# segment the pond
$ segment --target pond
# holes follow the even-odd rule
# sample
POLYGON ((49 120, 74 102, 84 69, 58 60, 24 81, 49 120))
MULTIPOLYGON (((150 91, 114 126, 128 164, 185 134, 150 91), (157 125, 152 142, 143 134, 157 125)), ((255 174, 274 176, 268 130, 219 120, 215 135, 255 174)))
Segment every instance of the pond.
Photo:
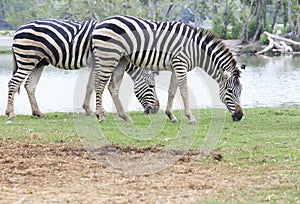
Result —
MULTIPOLYGON (((242 74, 241 83, 243 84, 242 101, 243 107, 263 107, 286 106, 300 106, 300 56, 284 55, 275 57, 259 56, 248 56, 236 57, 238 63, 247 63, 246 69, 242 74)), ((44 112, 65 112, 82 111, 81 107, 83 100, 89 72, 89 68, 85 68, 75 71, 62 70, 49 66, 45 68, 37 88, 36 95, 40 108, 44 112)), ((218 98, 218 86, 202 71, 198 68, 188 74, 188 86, 190 90, 190 95, 192 108, 198 108, 216 106, 221 104, 218 98)), ((7 98, 7 84, 12 74, 12 56, 8 54, 6 55, 0 55, 0 91, 0 113, 2 116, 5 112, 7 98)), ((133 83, 128 76, 125 76, 120 92, 122 102, 126 110, 144 110, 133 94, 133 83)), ((156 78, 156 84, 158 96, 160 100, 161 109, 166 109, 167 93, 170 75, 170 72, 161 72, 156 78)), ((25 89, 22 85, 20 94, 16 94, 15 101, 15 112, 18 114, 31 114, 30 106, 25 89)), ((106 89, 103 100, 104 108, 108 111, 115 111, 111 98, 106 89)), ((177 93, 174 104, 174 109, 181 109, 183 107, 180 95, 177 93)), ((93 108, 94 101, 94 97, 91 103, 93 108)))

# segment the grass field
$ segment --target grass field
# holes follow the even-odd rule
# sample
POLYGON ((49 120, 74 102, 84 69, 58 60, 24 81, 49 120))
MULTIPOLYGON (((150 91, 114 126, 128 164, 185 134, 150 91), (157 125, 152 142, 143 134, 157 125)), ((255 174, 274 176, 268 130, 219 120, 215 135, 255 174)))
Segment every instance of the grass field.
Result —
MULTIPOLYGON (((246 203, 264 202, 279 203, 300 203, 300 108, 250 108, 244 110, 245 118, 239 122, 232 122, 229 113, 226 117, 220 136, 209 158, 201 162, 201 166, 193 168, 214 169, 217 175, 225 173, 229 180, 219 178, 220 185, 227 188, 218 188, 218 183, 215 183, 216 192, 211 194, 211 197, 204 196, 196 199, 195 203, 199 201, 207 203, 225 203, 229 202, 246 203), (231 182, 229 178, 238 176, 237 181, 231 182)), ((162 128, 157 132, 153 133, 156 137, 139 139, 135 137, 128 137, 128 131, 139 131, 154 129, 151 125, 156 116, 146 116, 139 112, 131 112, 130 115, 135 123, 128 124, 118 119, 112 114, 108 115, 106 123, 98 124, 102 135, 114 144, 124 148, 128 146, 138 148, 161 148, 169 145, 171 141, 179 135, 185 133, 190 129, 197 127, 195 137, 188 149, 195 153, 201 150, 201 146, 209 129, 211 120, 211 109, 198 110, 198 123, 194 126, 183 124, 186 122, 179 110, 175 114, 184 122, 176 124, 170 122, 160 112, 162 128)), ((6 116, 0 116, 0 136, 2 144, 13 144, 17 143, 28 144, 57 144, 79 143, 76 125, 76 116, 72 113, 48 113, 45 118, 39 119, 31 116, 17 115, 17 120, 11 123, 6 123, 6 116)), ((197 186, 197 181, 187 181, 190 185, 197 186)), ((1 162, 1 145, 0 147, 0 164, 1 162)), ((185 177, 189 178, 189 173, 187 172, 185 177)), ((190 165, 189 161, 184 165, 190 165)))

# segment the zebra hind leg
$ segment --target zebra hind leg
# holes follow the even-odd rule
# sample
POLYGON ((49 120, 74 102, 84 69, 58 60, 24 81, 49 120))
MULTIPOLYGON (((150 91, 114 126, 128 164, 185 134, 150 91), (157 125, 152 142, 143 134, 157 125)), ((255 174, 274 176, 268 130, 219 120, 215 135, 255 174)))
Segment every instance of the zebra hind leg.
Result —
POLYGON ((17 70, 13 75, 13 76, 9 82, 8 85, 8 97, 6 110, 5 112, 8 117, 8 121, 14 121, 16 118, 16 116, 14 112, 14 97, 16 92, 19 91, 20 85, 21 85, 23 81, 30 72, 29 70, 21 72, 19 71, 21 70, 17 70))
MULTIPOLYGON (((91 67, 90 71, 89 78, 86 88, 86 92, 83 105, 82 106, 82 107, 85 111, 87 116, 88 116, 92 115, 92 111, 90 107, 90 104, 91 96, 94 90, 94 73, 95 65, 93 57, 92 56, 89 60, 91 61, 89 63, 91 67)), ((107 112, 102 108, 103 115, 106 116, 107 114, 107 112)))
MULTIPOLYGON (((93 76, 92 72, 93 72, 91 69, 90 77, 88 83, 86 87, 86 92, 83 105, 82 104, 82 108, 86 111, 85 112, 87 116, 93 115, 91 114, 93 113, 90 107, 90 104, 91 96, 94 90, 93 76)), ((107 114, 108 113, 104 110, 106 109, 102 109, 103 115, 106 116, 107 114)))
POLYGON ((13 102, 14 100, 14 96, 17 91, 19 87, 13 87, 9 81, 9 85, 8 98, 7 105, 5 113, 8 117, 8 121, 12 121, 16 120, 16 116, 14 112, 14 106, 13 102))
POLYGON ((196 123, 196 119, 193 115, 190 108, 189 100, 188 95, 187 82, 187 78, 186 74, 182 74, 182 70, 181 68, 180 73, 176 73, 178 77, 179 76, 181 77, 179 78, 177 77, 179 89, 180 89, 181 96, 183 100, 185 111, 185 115, 188 119, 189 120, 189 124, 194 124, 196 123))
POLYGON ((38 67, 33 70, 32 71, 29 75, 24 85, 27 92, 31 107, 33 116, 37 116, 41 118, 44 117, 44 113, 41 112, 38 106, 35 94, 36 87, 38 83, 43 70, 44 66, 40 67, 38 67))
MULTIPOLYGON (((95 67, 94 75, 94 79, 96 96, 96 112, 95 110, 96 118, 97 116, 99 122, 105 122, 105 112, 102 105, 102 97, 104 89, 113 72, 113 71, 115 68, 115 66, 103 67, 99 64, 95 67)), ((99 58, 95 57, 97 61, 98 60, 99 62, 99 58)))

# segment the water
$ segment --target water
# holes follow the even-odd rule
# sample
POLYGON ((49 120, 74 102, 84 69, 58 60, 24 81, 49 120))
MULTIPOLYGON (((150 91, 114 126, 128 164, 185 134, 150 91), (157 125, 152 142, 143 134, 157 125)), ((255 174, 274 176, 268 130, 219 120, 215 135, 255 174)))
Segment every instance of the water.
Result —
POLYGON ((284 55, 282 56, 269 57, 267 56, 246 56, 237 58, 238 62, 243 62, 247 64, 247 67, 243 74, 242 78, 243 88, 243 94, 242 102, 244 107, 267 107, 290 106, 300 106, 300 55, 284 55))
MULTIPOLYGON (((238 63, 247 63, 246 69, 242 74, 241 83, 243 84, 242 101, 243 107, 264 107, 289 106, 300 105, 300 56, 288 56, 267 57, 265 56, 249 56, 237 57, 238 63)), ((66 71, 49 66, 45 68, 37 88, 36 95, 40 108, 44 112, 66 112, 81 111, 81 107, 83 100, 89 72, 87 68, 75 71, 66 71)), ((188 74, 188 85, 190 92, 191 108, 208 107, 221 105, 218 99, 218 86, 204 73, 198 69, 188 74)), ((4 114, 7 100, 7 85, 12 73, 12 59, 11 55, 0 55, 0 115, 4 114)), ((121 99, 126 110, 144 110, 133 94, 133 83, 127 75, 120 89, 121 99)), ((167 93, 170 75, 170 72, 161 72, 156 78, 157 93, 161 103, 161 109, 166 109, 167 93)), ((20 94, 16 94, 15 101, 15 112, 18 114, 31 114, 30 104, 24 87, 22 85, 20 94)), ((115 111, 111 98, 107 90, 106 90, 103 97, 104 107, 107 111, 115 111)), ((183 108, 182 101, 180 96, 177 92, 174 103, 174 109, 179 109, 183 108)), ((91 103, 94 109, 94 97, 91 103)))

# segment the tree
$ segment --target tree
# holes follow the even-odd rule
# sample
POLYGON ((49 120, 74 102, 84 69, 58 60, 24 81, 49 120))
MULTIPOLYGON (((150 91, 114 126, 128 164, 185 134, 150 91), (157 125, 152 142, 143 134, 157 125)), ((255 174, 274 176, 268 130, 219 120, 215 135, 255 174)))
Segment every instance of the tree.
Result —
POLYGON ((252 39, 252 41, 256 41, 259 40, 260 36, 263 32, 265 28, 266 22, 267 5, 267 1, 269 0, 257 0, 256 5, 255 14, 255 20, 257 23, 257 25, 255 33, 252 39))
POLYGON ((274 29, 277 22, 278 13, 279 13, 281 6, 281 0, 277 0, 276 6, 273 17, 272 21, 271 30, 273 33, 274 31, 274 29))
MULTIPOLYGON (((236 25, 236 20, 233 16, 234 12, 236 9, 236 7, 234 1, 230 0, 225 0, 225 3, 218 3, 218 8, 215 4, 217 3, 215 0, 213 0, 212 7, 212 11, 214 11, 212 15, 213 28, 212 28, 215 33, 219 35, 222 39, 227 39, 228 37, 228 33, 229 29, 228 28, 231 24, 231 28, 234 25, 236 25)), ((232 37, 231 35, 230 38, 232 37)))
POLYGON ((26 22, 34 19, 47 18, 53 16, 53 9, 55 6, 55 2, 51 0, 40 1, 40 0, 31 1, 11 0, 9 1, 4 1, 4 5, 6 9, 6 16, 5 20, 9 23, 15 27, 18 27, 26 22))
POLYGON ((300 8, 299 1, 297 0, 288 0, 288 21, 291 32, 291 37, 300 37, 300 16, 299 11, 300 13, 300 8))
POLYGON ((241 14, 242 18, 238 18, 240 17, 237 15, 236 16, 239 21, 243 24, 242 33, 242 39, 241 39, 244 44, 248 42, 248 36, 249 26, 254 16, 254 10, 255 6, 254 4, 254 0, 252 0, 249 2, 245 0, 244 0, 237 2, 238 9, 241 14))

